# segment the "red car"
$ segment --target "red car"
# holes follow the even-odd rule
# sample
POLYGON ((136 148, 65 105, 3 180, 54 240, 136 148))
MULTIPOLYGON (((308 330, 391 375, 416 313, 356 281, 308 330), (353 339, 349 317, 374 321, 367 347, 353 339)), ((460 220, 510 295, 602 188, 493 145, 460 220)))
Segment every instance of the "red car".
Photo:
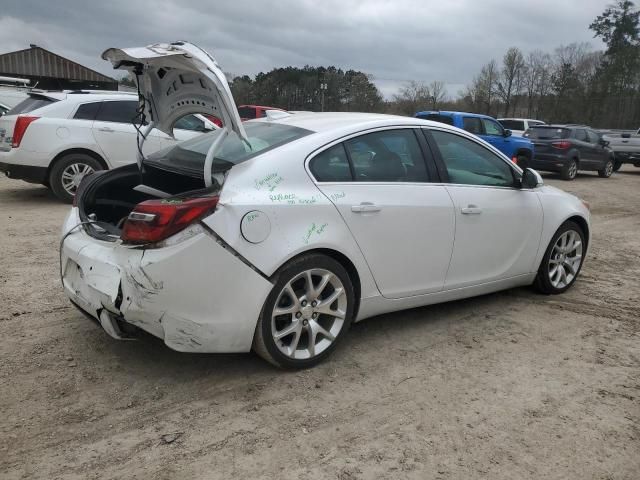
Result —
POLYGON ((259 118, 266 117, 266 110, 274 110, 283 111, 285 110, 275 107, 252 105, 239 105, 238 108, 238 112, 240 116, 243 121, 259 118))
MULTIPOLYGON (((242 121, 265 117, 267 110, 272 110, 285 111, 285 110, 275 107, 262 106, 254 105, 239 105, 237 109, 242 121)), ((218 126, 222 128, 222 122, 217 117, 210 115, 205 115, 208 119, 218 126)))

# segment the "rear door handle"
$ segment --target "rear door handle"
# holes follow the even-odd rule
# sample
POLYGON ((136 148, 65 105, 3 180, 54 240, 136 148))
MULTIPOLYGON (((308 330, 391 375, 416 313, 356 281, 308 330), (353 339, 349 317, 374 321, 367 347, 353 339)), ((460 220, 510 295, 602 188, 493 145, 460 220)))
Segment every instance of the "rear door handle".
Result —
POLYGON ((354 205, 351 207, 351 211, 357 213, 375 212, 379 212, 381 209, 381 207, 372 203, 368 202, 363 202, 359 205, 354 205))
POLYGON ((482 213, 482 209, 472 204, 470 204, 466 207, 461 208, 461 212, 462 214, 471 215, 481 214, 482 213))
POLYGON ((99 131, 104 132, 111 133, 116 131, 108 127, 103 127, 98 129, 99 131))

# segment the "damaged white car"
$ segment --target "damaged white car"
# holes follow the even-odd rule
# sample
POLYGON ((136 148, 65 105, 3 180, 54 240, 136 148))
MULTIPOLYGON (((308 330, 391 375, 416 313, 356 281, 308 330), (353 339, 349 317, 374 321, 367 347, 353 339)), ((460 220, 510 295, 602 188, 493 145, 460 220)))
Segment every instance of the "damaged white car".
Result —
POLYGON ((76 306, 98 321, 109 335, 123 339, 138 327, 160 338, 172 349, 187 352, 245 352, 253 349, 271 363, 285 367, 309 367, 329 355, 352 322, 388 312, 472 296, 533 283, 545 293, 562 293, 574 283, 580 271, 590 239, 589 207, 576 197, 544 185, 535 170, 522 171, 498 151, 473 135, 446 125, 407 117, 345 113, 270 113, 267 118, 242 124, 224 75, 211 56, 194 45, 180 42, 139 48, 107 50, 102 57, 137 74, 149 125, 170 135, 176 120, 191 112, 221 117, 225 127, 144 157, 138 148, 138 164, 92 175, 83 182, 64 225, 61 242, 61 273, 65 292, 76 306))

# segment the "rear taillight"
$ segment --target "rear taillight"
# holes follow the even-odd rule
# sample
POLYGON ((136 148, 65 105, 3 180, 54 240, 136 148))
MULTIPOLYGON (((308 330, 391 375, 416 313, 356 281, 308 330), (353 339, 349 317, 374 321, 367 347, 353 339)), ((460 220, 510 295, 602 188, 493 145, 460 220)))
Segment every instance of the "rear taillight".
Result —
POLYGON ((135 244, 143 244, 159 242, 184 229, 215 210, 219 199, 218 196, 183 199, 150 200, 138 204, 125 221, 121 235, 122 243, 135 244))
POLYGON ((560 149, 562 150, 570 148, 571 144, 571 142, 567 141, 554 141, 556 142, 552 142, 551 145, 554 148, 560 149))
POLYGON ((12 148, 18 148, 29 125, 40 117, 36 116, 18 116, 15 124, 13 133, 12 138, 12 148))

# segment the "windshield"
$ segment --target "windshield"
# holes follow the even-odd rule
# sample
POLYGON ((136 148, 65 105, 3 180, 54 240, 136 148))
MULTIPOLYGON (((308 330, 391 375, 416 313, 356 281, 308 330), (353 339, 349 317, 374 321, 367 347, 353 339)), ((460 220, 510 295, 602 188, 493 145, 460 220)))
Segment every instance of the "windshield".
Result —
MULTIPOLYGON (((213 164, 212 173, 218 173, 226 171, 234 165, 245 161, 259 154, 301 138, 311 133, 309 130, 282 124, 263 122, 245 123, 245 130, 251 146, 242 141, 235 132, 230 132, 217 151, 213 164)), ((154 153, 147 158, 144 162, 169 169, 192 174, 202 177, 207 152, 213 141, 221 135, 224 130, 220 129, 206 134, 201 135, 154 153)))
POLYGON ((570 130, 565 128, 543 127, 533 127, 526 131, 523 136, 531 139, 548 140, 553 140, 566 138, 570 138, 570 130))

